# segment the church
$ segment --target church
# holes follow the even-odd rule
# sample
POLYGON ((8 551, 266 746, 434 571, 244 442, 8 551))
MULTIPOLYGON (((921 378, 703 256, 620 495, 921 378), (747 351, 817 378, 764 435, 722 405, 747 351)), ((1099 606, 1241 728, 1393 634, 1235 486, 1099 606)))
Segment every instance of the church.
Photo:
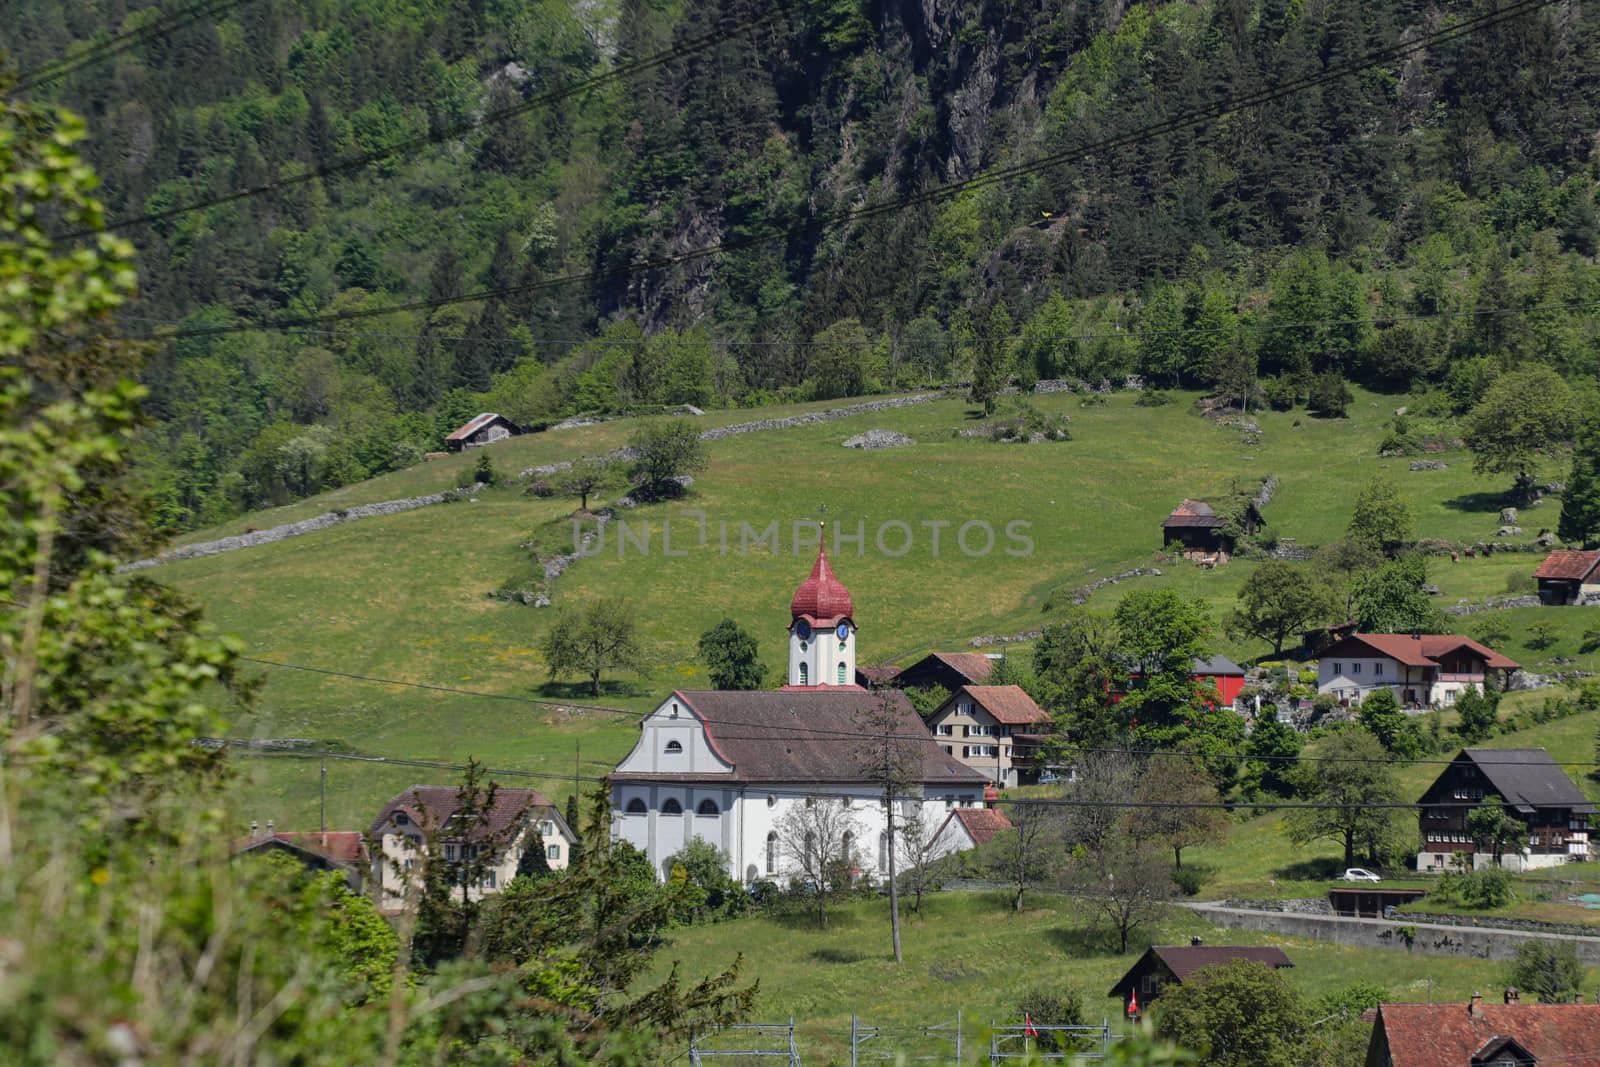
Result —
POLYGON ((865 771, 867 717, 889 715, 890 735, 910 751, 913 783, 896 811, 896 824, 911 818, 939 826, 953 809, 983 806, 986 776, 951 757, 935 742, 902 691, 869 691, 856 684, 856 625, 851 595, 834 573, 821 545, 810 575, 795 592, 790 605, 786 685, 771 691, 675 691, 642 721, 639 741, 610 776, 614 836, 643 850, 663 879, 669 874, 668 859, 696 836, 716 846, 729 857, 729 876, 747 882, 784 879, 794 873, 779 829, 785 815, 798 806, 841 802, 846 810, 844 844, 857 869, 877 877, 887 873, 887 820, 878 783, 865 771))

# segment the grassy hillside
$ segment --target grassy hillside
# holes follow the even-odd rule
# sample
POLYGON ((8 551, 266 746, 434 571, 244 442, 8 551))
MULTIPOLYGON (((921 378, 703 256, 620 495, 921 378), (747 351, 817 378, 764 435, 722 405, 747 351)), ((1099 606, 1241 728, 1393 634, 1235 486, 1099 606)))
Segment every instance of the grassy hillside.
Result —
MULTIPOLYGON (((963 1013, 967 1063, 987 1056, 986 1028, 991 1021, 1012 1021, 1015 1001, 1029 989, 1072 987, 1082 991, 1087 1015, 1098 1023, 1103 1015, 1119 1028, 1119 1002, 1104 995, 1143 949, 1121 955, 1095 935, 1088 918, 1070 898, 1038 893, 1023 913, 1013 914, 1003 894, 945 893, 928 897, 923 918, 909 917, 903 925, 906 964, 896 968, 890 953, 886 904, 860 902, 839 910, 822 931, 806 921, 754 918, 672 932, 672 945, 659 955, 656 978, 677 962, 686 976, 725 967, 742 953, 745 977, 761 980, 754 1020, 779 1022, 796 1017, 802 1058, 822 1062, 848 1060, 851 1013, 866 1024, 904 1029, 952 1021, 958 1009, 963 1013)), ((1212 943, 1279 945, 1295 963, 1290 979, 1312 996, 1335 991, 1357 981, 1377 983, 1396 1001, 1465 1001, 1472 992, 1492 990, 1503 983, 1501 963, 1356 949, 1212 927, 1176 909, 1151 939, 1160 944, 1184 943, 1195 933, 1212 943)), ((933 1051, 895 1034, 910 1053, 933 1051)))
MULTIPOLYGON (((1485 539, 1497 525, 1499 481, 1475 477, 1467 454, 1445 453, 1446 471, 1410 472, 1406 461, 1375 458, 1391 400, 1363 393, 1346 421, 1265 412, 1258 445, 1191 412, 1188 395, 1164 408, 1138 408, 1129 394, 1086 408, 1073 395, 1041 396, 1039 407, 1072 416, 1073 441, 1028 447, 955 436, 973 423, 965 404, 952 400, 711 443, 710 464, 685 500, 621 513, 633 529, 651 528, 650 554, 608 536, 603 552, 576 565, 555 584, 555 605, 612 595, 628 597, 656 659, 647 676, 611 678, 604 702, 642 710, 671 687, 707 684, 693 656, 697 635, 727 615, 757 634, 768 664, 781 667, 787 600, 810 566, 813 548, 793 549, 791 530, 823 516, 847 532, 864 523, 866 544, 834 552, 835 568, 855 597, 863 663, 902 657, 919 649, 963 647, 970 636, 1037 628, 1047 593, 1153 561, 1161 518, 1183 497, 1214 497, 1269 474, 1281 485, 1267 512, 1272 530, 1310 545, 1340 537, 1356 490, 1377 472, 1392 477, 1415 509, 1422 536, 1485 539), (840 441, 869 427, 899 430, 917 439, 915 446, 881 451, 843 450, 840 441), (989 555, 970 559, 954 545, 956 528, 973 519, 988 523, 999 539, 989 555), (873 533, 889 520, 911 526, 913 547, 898 559, 878 553, 873 533), (775 520, 781 532, 780 550, 738 547, 741 523, 759 531, 775 520), (1005 555, 1005 525, 1023 519, 1035 549, 1026 559, 1005 555), (710 537, 702 548, 689 508, 705 511, 710 537), (947 521, 936 558, 924 522, 947 521), (661 553, 662 527, 670 524, 674 554, 661 553), (728 524, 728 552, 720 551, 718 530, 728 524)), ((481 493, 476 500, 358 522, 277 544, 164 566, 153 573, 199 598, 219 627, 241 636, 252 656, 359 674, 561 701, 583 699, 576 686, 549 684, 538 646, 553 613, 491 599, 485 593, 535 568, 526 543, 569 544, 571 500, 535 500, 510 487, 481 493)), ((631 744, 633 725, 625 716, 570 712, 272 669, 257 711, 234 725, 239 736, 315 738, 374 754, 458 760, 472 754, 498 765, 570 773, 580 740, 585 774, 609 767, 631 744)), ((339 491, 287 511, 254 514, 209 536, 269 525, 331 508, 436 490, 457 483, 475 458, 457 457, 339 491)), ((624 444, 633 426, 621 421, 514 439, 489 449, 502 471, 594 453, 624 444)), ((1509 652, 1531 665, 1559 654, 1596 666, 1576 649, 1587 612, 1505 612, 1515 633, 1509 652), (1553 620, 1560 632, 1552 646, 1535 652, 1522 643, 1533 619, 1553 620)), ((316 810, 316 766, 297 763, 268 766, 252 799, 282 824, 306 821, 316 810)), ((1502 591, 1510 575, 1532 569, 1534 556, 1437 564, 1445 602, 1502 591)), ((330 810, 343 824, 364 819, 398 778, 361 767, 330 775, 330 810)), ((1252 564, 1237 562, 1214 572, 1163 562, 1164 581, 1224 612, 1252 564)), ((1554 525, 1557 502, 1530 512, 1524 526, 1554 525)), ((1102 590, 1093 603, 1110 608, 1133 582, 1102 590)), ((1266 652, 1261 644, 1220 644, 1238 658, 1266 652)), ((728 412, 705 416, 707 425, 749 417, 728 412)))

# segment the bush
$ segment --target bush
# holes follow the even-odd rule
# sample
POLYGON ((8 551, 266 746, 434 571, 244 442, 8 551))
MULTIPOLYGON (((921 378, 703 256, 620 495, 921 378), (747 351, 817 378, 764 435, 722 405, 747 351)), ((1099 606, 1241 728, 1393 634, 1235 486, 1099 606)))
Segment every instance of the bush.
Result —
POLYGON ((542 499, 554 497, 556 491, 553 485, 547 481, 540 480, 533 483, 528 490, 529 495, 542 499))
POLYGON ((1198 894, 1207 882, 1211 881, 1217 869, 1212 865, 1191 863, 1173 870, 1172 880, 1184 895, 1192 897, 1198 894))
MULTIPOLYGON (((1030 1021, 1037 1026, 1062 1025, 1083 1025, 1084 1009, 1082 993, 1072 986, 1032 989, 1019 999, 1016 1008, 1017 1022, 1030 1021)), ((1076 1051, 1081 1040, 1043 1030, 1034 1042, 1040 1053, 1055 1053, 1076 1051)))
POLYGON ((1570 942, 1528 941, 1519 946, 1516 956, 1508 972, 1508 983, 1522 991, 1536 995, 1541 1003, 1562 1003, 1570 1000, 1572 994, 1579 989, 1584 977, 1584 969, 1578 957, 1576 946, 1570 942))
POLYGON ((1162 390, 1147 388, 1141 391, 1134 403, 1139 407, 1158 407, 1165 406, 1171 403, 1172 399, 1168 393, 1162 390))
POLYGON ((492 461, 491 456, 486 452, 481 452, 474 470, 474 483, 491 486, 496 485, 499 481, 500 476, 492 461))
POLYGON ((1498 866, 1464 873, 1450 872, 1441 875, 1433 896, 1438 900, 1467 908, 1486 909, 1501 907, 1511 902, 1515 896, 1510 875, 1498 866))
POLYGON ((1262 395, 1269 407, 1278 411, 1288 411, 1294 408, 1297 399, 1298 391, 1294 384, 1287 379, 1274 377, 1263 380, 1260 386, 1262 395))

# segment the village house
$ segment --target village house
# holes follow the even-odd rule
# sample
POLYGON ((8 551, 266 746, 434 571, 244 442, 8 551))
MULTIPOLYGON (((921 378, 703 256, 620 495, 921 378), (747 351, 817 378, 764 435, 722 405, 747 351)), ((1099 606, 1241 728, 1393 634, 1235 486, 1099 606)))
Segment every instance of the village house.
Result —
MULTIPOLYGON (((1237 704, 1245 686, 1245 670, 1225 656, 1213 655, 1194 659, 1194 679, 1201 686, 1215 691, 1218 697, 1212 706, 1238 711, 1237 704)), ((1126 690, 1112 692, 1109 698, 1116 704, 1126 697, 1126 690)), ((1137 687, 1143 676, 1136 672, 1129 675, 1129 687, 1137 687)))
POLYGON ((1558 550, 1550 553, 1535 572, 1541 602, 1548 606, 1574 605, 1588 602, 1600 604, 1600 550, 1588 551, 1558 550))
MULTIPOLYGON (((1172 551, 1203 566, 1213 566, 1228 562, 1234 547, 1232 540, 1225 531, 1229 520, 1216 514, 1212 506, 1202 501, 1186 499, 1161 522, 1164 551, 1172 551)), ((1244 517, 1245 528, 1242 532, 1253 533, 1260 523, 1260 515, 1251 504, 1244 517)))
POLYGON ((1152 946, 1133 965, 1106 995, 1122 999, 1124 1017, 1141 1014, 1166 986, 1204 980, 1203 969, 1220 966, 1236 960, 1255 961, 1275 970, 1294 966, 1282 949, 1267 947, 1224 946, 1205 946, 1195 937, 1191 946, 1152 946))
POLYGON ((1462 635, 1352 633, 1320 651, 1318 694, 1330 694, 1346 704, 1358 705, 1373 691, 1386 688, 1394 692, 1404 708, 1449 707, 1470 687, 1482 694, 1488 673, 1498 672, 1502 686, 1520 664, 1471 639, 1462 635))
POLYGON ((962 685, 927 720, 927 726, 944 752, 985 775, 1001 789, 1037 781, 1040 768, 1035 754, 1042 739, 1036 729, 1049 722, 1049 715, 1019 686, 962 685))
POLYGON ((360 831, 276 831, 270 819, 265 833, 259 833, 257 824, 252 823, 250 836, 233 842, 229 850, 233 858, 277 853, 289 856, 312 872, 335 871, 345 876, 348 887, 357 894, 361 891, 369 861, 365 836, 360 831))
POLYGON ((1384 1003, 1378 1007, 1364 1065, 1370 1067, 1573 1067, 1593 1060, 1600 1047, 1600 1004, 1522 1004, 1517 990, 1507 989, 1502 1004, 1484 1004, 1480 995, 1474 994, 1468 1003, 1384 1003))
POLYGON ((475 884, 466 887, 469 899, 479 899, 499 892, 515 875, 527 847, 542 847, 550 870, 566 869, 576 837, 559 811, 544 795, 532 789, 495 787, 494 804, 475 828, 462 829, 458 789, 453 786, 413 786, 387 802, 368 831, 373 892, 380 911, 388 913, 403 909, 408 884, 420 884, 420 870, 430 837, 438 843, 442 860, 449 865, 481 858, 484 849, 491 852, 492 862, 475 884))
POLYGON ((1500 798, 1508 815, 1523 824, 1528 842, 1523 848, 1503 852, 1500 866, 1517 872, 1589 859, 1587 818, 1596 808, 1543 748, 1496 749, 1474 748, 1462 750, 1421 797, 1419 819, 1422 842, 1417 858, 1418 871, 1442 871, 1450 868, 1455 852, 1470 855, 1474 869, 1494 865, 1493 847, 1474 842, 1467 828, 1467 814, 1487 798, 1500 798))
POLYGON ((897 672, 889 683, 900 689, 925 689, 940 688, 951 693, 965 685, 984 685, 994 669, 996 659, 981 653, 962 653, 934 652, 897 672))
POLYGON ((935 856, 942 856, 986 845, 1002 832, 1012 829, 1013 825, 1005 813, 997 808, 987 806, 979 808, 957 808, 949 812, 934 834, 931 852, 935 856))
POLYGON ((884 729, 910 769, 910 781, 896 816, 927 820, 930 809, 941 813, 981 805, 986 778, 939 748, 902 691, 868 691, 854 683, 856 634, 852 601, 820 550, 815 567, 791 600, 787 685, 776 691, 674 691, 641 722, 639 742, 610 775, 614 836, 641 849, 664 878, 673 855, 698 836, 727 854, 730 877, 748 882, 785 878, 795 873, 781 829, 789 813, 820 803, 841 804, 847 809, 844 847, 860 869, 887 871, 887 824, 880 785, 871 777, 864 732, 884 729))
POLYGON ((481 413, 449 434, 446 441, 450 451, 461 451, 481 446, 522 434, 522 428, 497 413, 481 413))

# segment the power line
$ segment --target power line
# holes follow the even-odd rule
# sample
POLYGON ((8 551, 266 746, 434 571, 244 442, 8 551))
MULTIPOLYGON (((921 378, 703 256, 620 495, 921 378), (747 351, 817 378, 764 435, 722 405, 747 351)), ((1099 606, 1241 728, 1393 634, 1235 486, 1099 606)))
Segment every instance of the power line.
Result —
MULTIPOLYGON (((529 283, 436 299, 411 301, 387 306, 295 317, 264 324, 267 328, 284 328, 372 318, 534 292, 621 275, 631 276, 692 262, 778 240, 786 240, 946 199, 959 193, 1060 166, 1075 159, 1110 149, 1134 146, 1152 138, 1202 124, 1242 109, 1258 107, 1433 46, 1486 30, 1556 3, 1560 0, 1519 0, 1507 7, 1371 53, 1357 61, 1191 111, 1131 131, 909 195, 813 218, 789 229, 732 241, 724 241, 619 267, 564 275, 529 283)), ((252 331, 259 326, 227 325, 176 331, 153 339, 177 338, 252 331)))
MULTIPOLYGON (((1407 322, 1462 318, 1492 318, 1600 308, 1600 300, 1551 303, 1519 308, 1446 311, 1365 318, 1303 320, 1288 323, 1242 322, 1226 327, 1179 328, 1160 330, 1134 329, 1072 334, 1030 334, 1020 332, 1002 336, 955 336, 899 341, 900 346, 957 346, 980 343, 1004 343, 1039 342, 1060 343, 1106 340, 1137 340, 1148 337, 1211 335, 1241 332, 1271 332, 1324 327, 1355 326, 1382 327, 1407 322)), ((568 346, 625 347, 645 345, 676 347, 706 346, 732 348, 769 347, 811 347, 815 346, 871 348, 882 344, 879 339, 833 341, 814 338, 786 340, 768 339, 728 339, 645 336, 633 339, 579 338, 496 338, 429 334, 316 329, 311 327, 242 324, 237 332, 274 332, 301 333, 332 338, 360 338, 416 341, 424 339, 456 343, 467 341, 498 346, 568 346)), ((125 317, 119 321, 181 326, 185 320, 125 317)), ((164 340, 187 335, 180 333, 118 338, 122 340, 164 340)))
POLYGON ((101 61, 175 32, 200 20, 221 15, 252 0, 204 0, 133 30, 127 31, 75 54, 53 60, 19 76, 17 82, 3 95, 10 96, 27 89, 53 82, 101 61))
POLYGON ((442 129, 285 177, 278 177, 249 188, 181 204, 159 211, 110 221, 99 226, 56 235, 56 239, 66 240, 147 224, 289 188, 321 178, 355 171, 392 157, 409 154, 427 146, 463 136, 474 131, 648 71, 705 50, 735 36, 756 31, 784 17, 781 9, 747 23, 737 23, 717 32, 690 39, 667 50, 532 97, 520 103, 455 123, 442 129))
MULTIPOLYGON (((567 710, 593 711, 641 720, 651 713, 611 706, 567 703, 428 683, 399 680, 241 655, 242 661, 269 667, 299 671, 356 681, 567 710)), ((1455 760, 1442 758, 1358 757, 1253 754, 1242 752, 1208 752, 1165 749, 1141 749, 1072 746, 1068 745, 1076 754, 1123 755, 1142 758, 1234 759, 1257 762, 1307 762, 1373 764, 1396 766, 1427 765, 1450 766, 1455 760)), ((730 739, 763 740, 773 732, 786 733, 795 737, 823 737, 860 740, 883 740, 883 734, 862 730, 841 730, 798 724, 792 725, 772 724, 766 736, 722 735, 730 739)), ((751 724, 741 720, 731 720, 701 715, 697 710, 696 715, 704 723, 748 729, 751 724)), ((1600 766, 1600 761, 1557 761, 1562 766, 1585 767, 1600 766)), ((1480 765, 1523 765, 1516 760, 1474 760, 1480 765)), ((890 736, 903 740, 920 740, 924 735, 896 735, 890 736)))

